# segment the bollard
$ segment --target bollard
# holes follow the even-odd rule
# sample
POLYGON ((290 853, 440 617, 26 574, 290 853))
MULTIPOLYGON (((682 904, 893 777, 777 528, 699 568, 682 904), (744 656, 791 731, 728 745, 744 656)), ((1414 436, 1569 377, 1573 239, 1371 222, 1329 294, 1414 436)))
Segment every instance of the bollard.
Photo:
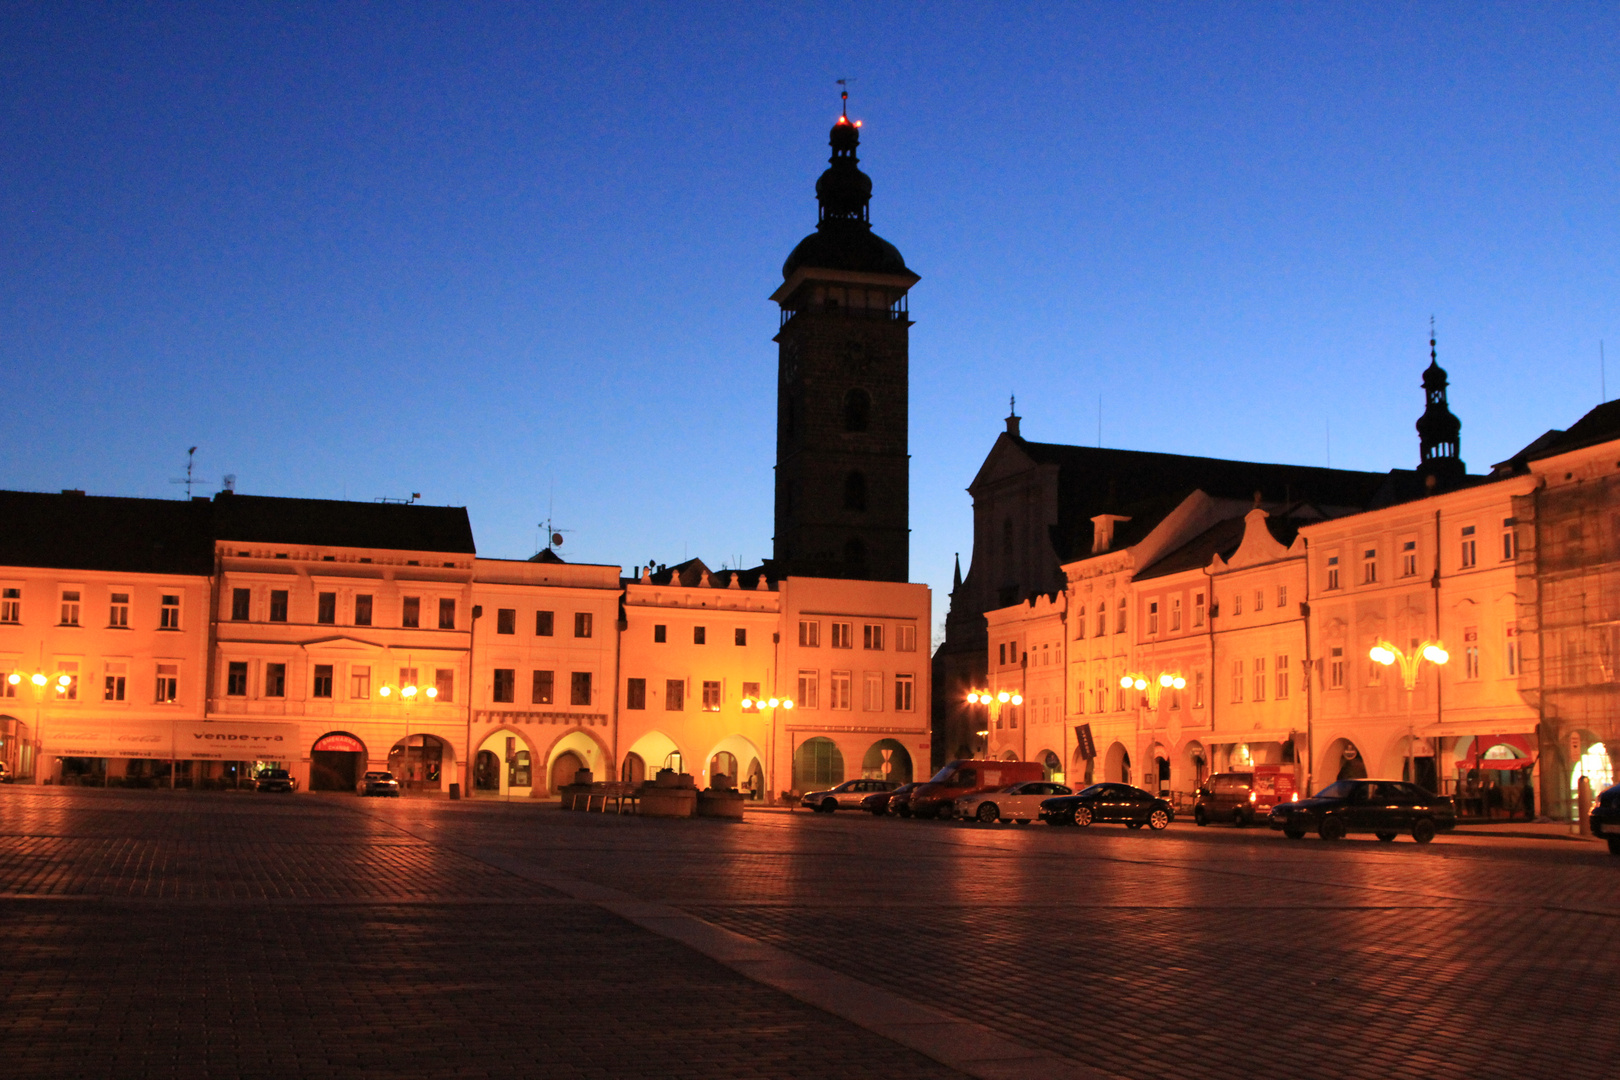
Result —
POLYGON ((1590 816, 1592 801, 1592 785, 1590 779, 1584 774, 1579 778, 1577 804, 1578 828, 1580 835, 1590 835, 1590 816))
POLYGON ((461 797, 461 787, 459 782, 450 782, 448 789, 448 797, 452 800, 459 800, 461 797))

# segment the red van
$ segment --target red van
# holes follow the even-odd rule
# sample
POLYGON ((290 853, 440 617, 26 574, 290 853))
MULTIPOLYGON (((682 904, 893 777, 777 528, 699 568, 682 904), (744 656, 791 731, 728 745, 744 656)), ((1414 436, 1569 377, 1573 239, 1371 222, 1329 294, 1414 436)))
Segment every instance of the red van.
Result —
POLYGON ((927 818, 948 816, 951 806, 958 797, 998 789, 1013 784, 1046 779, 1044 769, 1040 762, 959 759, 949 762, 928 781, 912 789, 910 804, 913 817, 927 818))

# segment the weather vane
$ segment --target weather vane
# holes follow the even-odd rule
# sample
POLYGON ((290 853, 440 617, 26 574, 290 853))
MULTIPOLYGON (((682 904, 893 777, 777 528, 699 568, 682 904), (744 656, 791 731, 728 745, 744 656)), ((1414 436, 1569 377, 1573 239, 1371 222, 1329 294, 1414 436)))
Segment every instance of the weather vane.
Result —
POLYGON ((847 119, 847 102, 849 94, 847 88, 848 84, 857 80, 853 78, 840 78, 836 80, 837 84, 844 88, 841 92, 842 105, 844 118, 847 119))

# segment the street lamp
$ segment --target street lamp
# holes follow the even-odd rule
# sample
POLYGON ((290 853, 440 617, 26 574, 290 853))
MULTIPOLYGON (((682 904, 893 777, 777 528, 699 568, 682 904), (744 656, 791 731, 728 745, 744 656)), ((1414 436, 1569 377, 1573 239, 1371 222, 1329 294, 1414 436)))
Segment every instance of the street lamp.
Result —
POLYGON ((1178 672, 1163 672, 1153 679, 1138 673, 1128 673, 1121 677, 1120 684, 1122 689, 1134 689, 1145 692, 1149 708, 1156 709, 1163 691, 1167 689, 1182 690, 1186 685, 1186 679, 1178 672))
MULTIPOLYGON (((1405 688, 1409 695, 1415 688, 1421 665, 1425 660, 1439 668, 1449 662, 1449 654, 1439 641, 1426 641, 1417 646, 1412 654, 1408 655, 1385 639, 1379 639, 1368 652, 1370 659, 1386 667, 1399 663, 1405 688)), ((1415 783, 1415 735, 1408 708, 1409 722, 1407 779, 1415 783)), ((1436 769, 1435 783, 1443 788, 1436 769)))
POLYGON ((1022 705, 1024 700, 1020 693, 1004 690, 994 693, 987 690, 968 692, 966 699, 969 705, 979 704, 986 707, 986 718, 985 727, 975 733, 984 738, 984 755, 987 760, 990 755, 989 741, 991 724, 990 720, 991 706, 994 706, 995 715, 999 718, 1002 707, 1010 704, 1016 706, 1022 705))

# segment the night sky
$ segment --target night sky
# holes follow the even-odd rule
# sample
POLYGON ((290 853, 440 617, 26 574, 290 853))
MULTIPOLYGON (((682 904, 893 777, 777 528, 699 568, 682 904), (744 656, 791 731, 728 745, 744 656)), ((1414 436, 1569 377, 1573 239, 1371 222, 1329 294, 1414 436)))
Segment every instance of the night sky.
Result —
POLYGON ((1153 5, 816 4, 810 5, 7 4, 0 14, 0 487, 177 498, 190 444, 207 494, 230 472, 245 493, 371 500, 381 495, 468 506, 482 555, 528 557, 552 501, 571 561, 754 563, 770 553, 777 313, 769 302, 784 257, 817 220, 813 192, 843 76, 863 127, 862 165, 875 181, 872 222, 923 278, 912 294, 912 577, 935 586, 935 620, 943 616, 953 552, 971 549, 968 485, 1016 395, 1027 438, 1094 444, 1111 446, 1371 469, 1414 466, 1431 314, 1471 470, 1483 471, 1550 427, 1566 427, 1601 399, 1599 340, 1620 350, 1620 193, 1617 188, 1620 9, 1613 5, 1217 4, 1153 5))

